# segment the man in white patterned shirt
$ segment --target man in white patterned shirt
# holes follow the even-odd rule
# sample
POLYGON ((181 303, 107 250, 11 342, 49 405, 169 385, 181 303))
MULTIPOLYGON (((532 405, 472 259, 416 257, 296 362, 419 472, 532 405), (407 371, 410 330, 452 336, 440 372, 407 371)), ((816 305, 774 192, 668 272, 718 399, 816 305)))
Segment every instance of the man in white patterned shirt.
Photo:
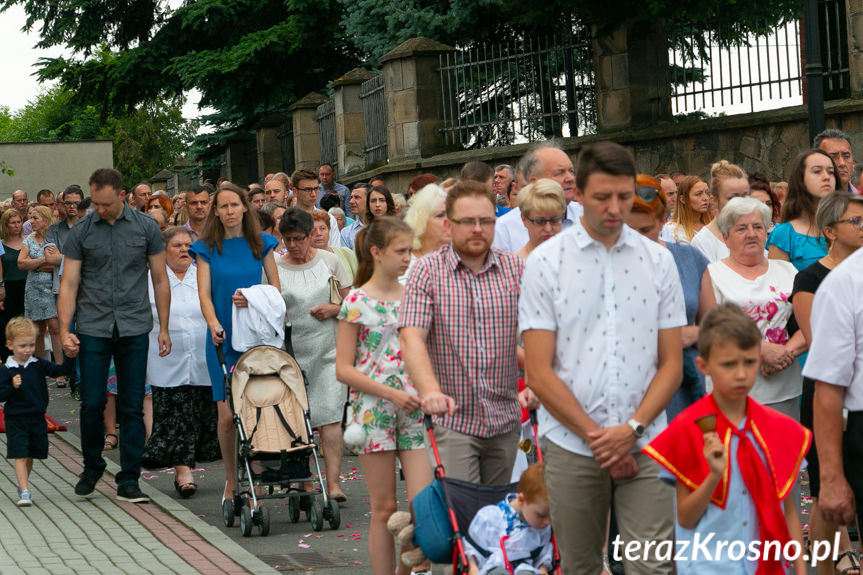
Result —
MULTIPOLYGON (((600 142, 585 146, 580 155, 576 175, 576 196, 585 214, 568 229, 540 245, 528 258, 521 286, 518 326, 524 341, 528 384, 541 401, 540 432, 546 445, 547 479, 553 522, 565 573, 599 573, 602 568, 602 553, 612 492, 621 536, 626 541, 671 540, 674 521, 673 490, 659 480, 659 467, 638 451, 666 426, 664 410, 682 378, 680 327, 686 324, 682 288, 671 253, 624 224, 634 200, 636 168, 631 154, 616 143, 600 142)), ((652 555, 635 561, 623 560, 627 573, 671 573, 672 561, 662 561, 652 555)))

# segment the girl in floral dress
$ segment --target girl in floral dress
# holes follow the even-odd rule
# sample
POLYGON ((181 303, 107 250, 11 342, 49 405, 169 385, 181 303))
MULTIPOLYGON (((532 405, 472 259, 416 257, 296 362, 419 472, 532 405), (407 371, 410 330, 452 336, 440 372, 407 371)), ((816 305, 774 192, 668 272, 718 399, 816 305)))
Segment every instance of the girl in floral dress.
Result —
POLYGON ((424 448, 422 416, 418 394, 409 379, 403 363, 398 337, 399 311, 403 288, 398 280, 410 263, 413 234, 409 226, 395 217, 378 217, 358 232, 355 243, 358 267, 354 285, 358 286, 347 295, 340 310, 336 360, 336 378, 351 388, 346 443, 357 450, 371 499, 372 513, 369 540, 369 550, 374 573, 407 575, 411 570, 399 562, 397 571, 393 538, 385 528, 389 517, 398 507, 396 496, 396 455, 398 455, 405 478, 409 501, 431 481, 431 472, 424 448))

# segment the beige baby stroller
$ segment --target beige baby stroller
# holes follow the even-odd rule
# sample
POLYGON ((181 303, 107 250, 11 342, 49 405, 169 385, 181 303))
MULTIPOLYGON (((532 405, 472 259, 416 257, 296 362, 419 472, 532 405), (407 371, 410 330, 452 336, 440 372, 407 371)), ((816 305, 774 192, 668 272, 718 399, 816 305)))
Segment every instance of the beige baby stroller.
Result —
POLYGON ((270 530, 269 512, 258 500, 288 498, 289 518, 296 523, 304 510, 315 531, 321 531, 325 518, 333 530, 340 526, 339 505, 320 487, 321 469, 310 423, 306 377, 290 353, 290 324, 286 329, 286 346, 289 352, 270 346, 258 346, 250 349, 240 356, 231 374, 227 373, 221 346, 216 349, 224 372, 227 396, 237 430, 237 486, 233 499, 224 500, 222 511, 224 524, 230 528, 239 515, 242 535, 249 536, 254 525, 264 537, 270 530), (316 475, 311 476, 310 457, 314 460, 316 475), (317 485, 312 491, 305 491, 305 485, 312 483, 317 485))

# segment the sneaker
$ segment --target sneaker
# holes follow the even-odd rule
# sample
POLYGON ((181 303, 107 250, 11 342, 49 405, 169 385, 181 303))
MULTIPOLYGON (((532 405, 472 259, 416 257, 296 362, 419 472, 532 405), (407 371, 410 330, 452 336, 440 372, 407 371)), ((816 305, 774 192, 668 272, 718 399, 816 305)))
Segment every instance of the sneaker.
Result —
POLYGON ((16 506, 22 507, 31 506, 32 504, 32 499, 31 494, 29 490, 22 490, 18 490, 19 499, 16 506))
POLYGON ((149 497, 141 491, 137 483, 133 484, 123 485, 117 487, 117 499, 123 501, 134 503, 149 503, 149 497))
POLYGON ((94 478, 85 472, 85 473, 80 474, 79 479, 80 478, 75 487, 75 494, 80 497, 87 497, 92 494, 98 481, 98 477, 94 478))

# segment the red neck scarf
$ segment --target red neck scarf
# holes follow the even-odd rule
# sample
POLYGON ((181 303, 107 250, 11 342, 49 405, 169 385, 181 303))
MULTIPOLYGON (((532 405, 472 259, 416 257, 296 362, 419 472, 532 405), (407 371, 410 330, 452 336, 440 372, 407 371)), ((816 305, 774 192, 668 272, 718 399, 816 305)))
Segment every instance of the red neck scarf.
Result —
MULTIPOLYGON (((722 479, 712 494, 711 502, 724 510, 726 504, 731 465, 738 465, 745 484, 755 504, 759 523, 759 536, 762 542, 779 541, 784 546, 790 537, 781 502, 791 490, 811 441, 811 432, 789 417, 747 398, 746 419, 744 429, 738 429, 722 413, 711 394, 701 399, 676 417, 662 433, 642 451, 655 460, 691 490, 695 490, 705 479, 711 470, 703 455, 704 437, 695 420, 705 415, 715 414, 719 438, 728 449, 733 434, 739 437, 737 453, 729 453, 729 462, 722 479), (746 432, 751 432, 765 457, 761 457, 746 432)), ((762 557, 759 564, 758 575, 784 574, 784 561, 767 561, 762 557)))

